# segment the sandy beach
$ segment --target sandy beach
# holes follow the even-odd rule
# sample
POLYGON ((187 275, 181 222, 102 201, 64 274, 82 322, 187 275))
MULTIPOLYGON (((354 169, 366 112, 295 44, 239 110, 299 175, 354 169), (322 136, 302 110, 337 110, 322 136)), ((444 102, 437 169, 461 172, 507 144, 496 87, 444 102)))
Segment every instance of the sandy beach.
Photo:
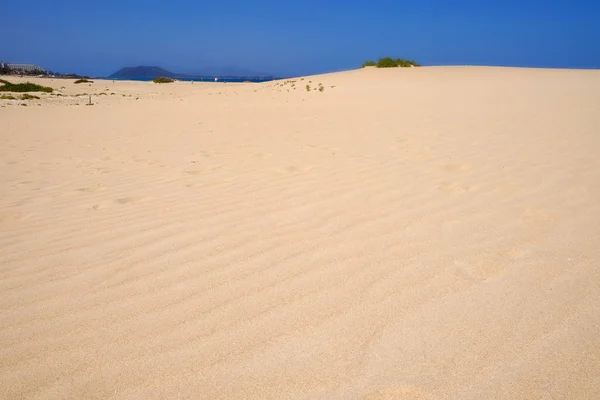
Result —
POLYGON ((465 67, 426 67, 360 70, 262 83, 155 83, 99 80, 77 86, 72 80, 2 77, 12 82, 32 81, 56 89, 33 100, 0 100, 0 399, 597 399, 600 389, 600 71, 465 67))

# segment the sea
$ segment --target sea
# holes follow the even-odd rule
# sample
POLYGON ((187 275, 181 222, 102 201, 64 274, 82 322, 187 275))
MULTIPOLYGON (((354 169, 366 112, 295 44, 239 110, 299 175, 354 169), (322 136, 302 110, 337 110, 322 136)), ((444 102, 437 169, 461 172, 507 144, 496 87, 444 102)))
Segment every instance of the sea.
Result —
MULTIPOLYGON (((256 83, 272 81, 278 79, 274 77, 234 77, 230 76, 222 77, 206 77, 197 77, 173 78, 178 81, 199 82, 220 82, 224 83, 231 82, 233 83, 250 82, 256 83)), ((119 78, 115 79, 111 78, 103 78, 109 80, 119 80, 142 81, 153 81, 154 78, 119 78)))

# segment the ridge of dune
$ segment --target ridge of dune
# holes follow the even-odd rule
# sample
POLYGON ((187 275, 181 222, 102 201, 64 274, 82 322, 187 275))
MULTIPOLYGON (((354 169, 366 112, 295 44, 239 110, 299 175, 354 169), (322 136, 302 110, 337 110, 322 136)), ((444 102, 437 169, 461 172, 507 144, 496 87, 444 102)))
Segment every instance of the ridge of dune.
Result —
POLYGON ((26 79, 55 87, 62 96, 44 95, 30 102, 0 99, 0 399, 254 398, 259 399, 471 399, 595 398, 600 391, 600 157, 600 71, 465 67, 429 67, 387 70, 367 69, 254 84, 116 82, 99 80, 84 88, 62 80, 26 79), (84 94, 92 97, 95 106, 84 106, 84 94))

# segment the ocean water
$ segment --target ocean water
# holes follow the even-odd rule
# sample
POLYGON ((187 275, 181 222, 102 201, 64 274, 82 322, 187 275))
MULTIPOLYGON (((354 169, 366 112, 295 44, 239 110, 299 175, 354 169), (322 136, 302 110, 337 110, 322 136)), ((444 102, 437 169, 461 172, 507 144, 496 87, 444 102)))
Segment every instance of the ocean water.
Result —
MULTIPOLYGON (((177 78, 176 80, 180 81, 199 82, 220 82, 224 83, 231 82, 250 82, 257 83, 271 81, 279 78, 269 77, 218 77, 218 81, 215 81, 215 77, 195 77, 193 78, 177 78)), ((103 78, 109 80, 121 80, 144 81, 151 81, 155 78, 133 78, 121 79, 103 78)))

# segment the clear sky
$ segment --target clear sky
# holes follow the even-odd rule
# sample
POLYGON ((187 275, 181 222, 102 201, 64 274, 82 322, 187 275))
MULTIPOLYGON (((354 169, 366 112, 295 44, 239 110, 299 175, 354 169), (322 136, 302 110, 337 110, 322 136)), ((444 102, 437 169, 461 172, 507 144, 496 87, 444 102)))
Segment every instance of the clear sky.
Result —
POLYGON ((360 0, 257 0, 204 1, 114 0, 4 0, 1 5, 0 42, 0 61, 34 63, 50 70, 105 76, 124 66, 157 65, 176 72, 197 73, 224 67, 234 67, 282 76, 333 71, 354 68, 366 60, 388 55, 412 59, 427 65, 459 64, 585 68, 600 68, 600 0, 479 0, 360 0))

